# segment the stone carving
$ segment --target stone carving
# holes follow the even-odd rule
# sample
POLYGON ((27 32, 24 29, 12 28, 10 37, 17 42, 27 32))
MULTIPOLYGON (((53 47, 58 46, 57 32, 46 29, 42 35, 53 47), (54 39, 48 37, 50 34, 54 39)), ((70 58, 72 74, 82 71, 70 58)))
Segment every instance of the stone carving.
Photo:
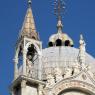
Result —
POLYGON ((79 53, 79 61, 82 68, 83 69, 85 69, 85 50, 86 52, 85 45, 86 45, 82 35, 80 35, 80 39, 79 44, 80 42, 79 53))
POLYGON ((47 82, 46 87, 50 87, 54 85, 55 83, 54 75, 52 73, 50 69, 47 69, 45 70, 47 82))
POLYGON ((62 73, 60 68, 55 68, 54 70, 55 78, 56 82, 58 82, 63 79, 62 77, 62 73))
MULTIPOLYGON (((52 90, 50 91, 54 93, 51 95, 59 95, 59 93, 69 88, 76 88, 79 87, 77 88, 87 89, 87 91, 91 91, 91 92, 95 93, 95 90, 93 89, 95 89, 93 85, 86 84, 80 81, 74 80, 66 82, 63 81, 61 82, 52 89, 52 90)), ((49 95, 49 94, 50 93, 46 94, 49 95)), ((93 95, 95 94, 90 94, 93 95)), ((72 93, 70 94, 72 95, 72 93)), ((75 95, 77 95, 76 93, 75 95)), ((68 91, 69 93, 69 90, 68 91)), ((64 93, 64 95, 65 95, 65 94, 64 93)), ((66 95, 67 95, 67 94, 66 93, 66 95)))
POLYGON ((77 75, 80 71, 80 65, 76 64, 76 67, 75 65, 73 69, 74 71, 74 75, 77 75))
POLYGON ((40 83, 39 88, 39 95, 44 95, 43 88, 44 90, 44 85, 41 85, 40 83))
POLYGON ((28 60, 30 59, 28 57, 26 61, 27 70, 27 74, 30 78, 32 75, 33 69, 33 65, 32 61, 28 60))
POLYGON ((51 73, 47 73, 46 76, 47 82, 46 87, 50 88, 52 86, 55 84, 55 80, 53 75, 51 73))
POLYGON ((68 77, 72 76, 72 68, 68 67, 67 67, 65 71, 65 73, 64 78, 68 78, 68 77))
POLYGON ((88 79, 86 78, 88 77, 84 74, 82 74, 83 81, 84 80, 88 79))
POLYGON ((86 44, 83 38, 82 33, 80 36, 80 42, 79 40, 80 46, 80 51, 81 49, 84 53, 85 49, 85 46, 86 44))

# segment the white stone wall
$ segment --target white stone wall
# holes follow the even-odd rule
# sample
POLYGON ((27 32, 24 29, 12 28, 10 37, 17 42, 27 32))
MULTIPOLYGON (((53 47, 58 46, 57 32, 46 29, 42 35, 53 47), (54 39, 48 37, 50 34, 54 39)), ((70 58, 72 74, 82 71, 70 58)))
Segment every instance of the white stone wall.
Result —
POLYGON ((37 88, 32 87, 28 86, 26 86, 26 95, 38 95, 37 92, 37 88))

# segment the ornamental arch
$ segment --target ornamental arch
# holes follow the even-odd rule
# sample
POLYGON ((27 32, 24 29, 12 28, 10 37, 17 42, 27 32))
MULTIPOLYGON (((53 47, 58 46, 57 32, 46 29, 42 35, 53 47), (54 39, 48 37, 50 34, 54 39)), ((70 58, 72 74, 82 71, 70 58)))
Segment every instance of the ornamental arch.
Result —
POLYGON ((95 87, 93 85, 80 81, 75 80, 72 80, 68 81, 62 81, 56 84, 51 90, 52 95, 95 95, 95 87), (70 93, 73 92, 73 94, 70 93), (78 93, 80 94, 75 94, 78 93))
POLYGON ((69 88, 65 90, 64 90, 57 95, 95 95, 93 93, 88 91, 89 90, 78 88, 69 88))

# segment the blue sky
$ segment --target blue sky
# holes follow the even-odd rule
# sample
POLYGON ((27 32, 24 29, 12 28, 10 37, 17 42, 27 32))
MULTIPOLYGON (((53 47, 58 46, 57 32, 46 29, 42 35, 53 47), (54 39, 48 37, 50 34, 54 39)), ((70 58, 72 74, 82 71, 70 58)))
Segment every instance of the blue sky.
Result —
MULTIPOLYGON (((8 88, 13 78, 13 60, 14 56, 15 44, 17 40, 19 32, 19 31, 21 28, 27 8, 27 0, 1 0, 0 3, 0 44, 1 44, 0 47, 0 95, 9 95, 9 88, 8 88)), ((66 4, 65 14, 64 17, 63 21, 64 25, 63 32, 67 33, 73 40, 76 48, 80 47, 79 46, 79 37, 80 33, 82 33, 86 42, 86 46, 87 52, 91 54, 94 58, 95 56, 95 43, 94 45, 95 37, 95 0, 65 0, 66 4)), ((53 12, 53 8, 52 3, 53 5, 54 0, 32 0, 32 7, 36 25, 37 31, 39 32, 41 40, 42 40, 44 49, 47 45, 48 39, 51 34, 56 33, 56 25, 57 21, 55 16, 53 12)))

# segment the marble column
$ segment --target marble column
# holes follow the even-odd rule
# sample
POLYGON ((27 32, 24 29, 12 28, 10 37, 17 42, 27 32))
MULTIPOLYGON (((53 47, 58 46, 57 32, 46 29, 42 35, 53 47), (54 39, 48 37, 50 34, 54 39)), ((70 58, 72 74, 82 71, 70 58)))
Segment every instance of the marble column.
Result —
POLYGON ((14 81, 18 76, 18 58, 15 58, 14 61, 14 81))
POLYGON ((23 51, 23 75, 27 76, 26 75, 26 58, 27 50, 25 48, 23 51))

